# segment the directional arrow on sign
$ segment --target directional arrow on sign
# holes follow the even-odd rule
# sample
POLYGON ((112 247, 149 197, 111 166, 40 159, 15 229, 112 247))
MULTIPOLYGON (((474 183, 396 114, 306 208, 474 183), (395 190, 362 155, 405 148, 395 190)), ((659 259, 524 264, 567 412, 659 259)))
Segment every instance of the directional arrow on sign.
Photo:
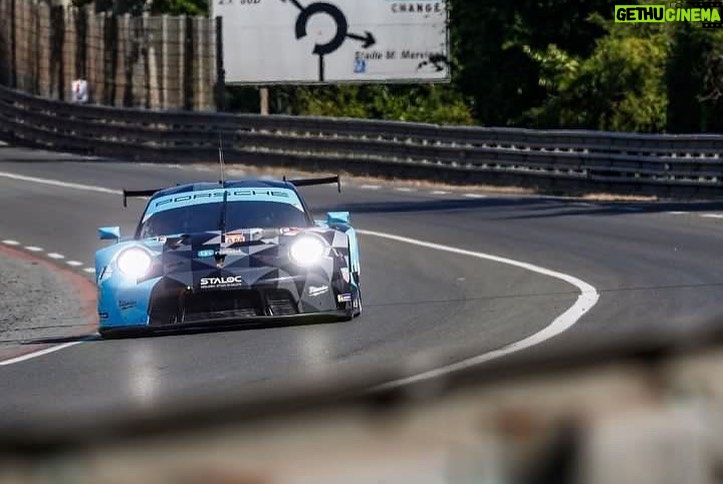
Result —
POLYGON ((362 41, 363 43, 362 48, 367 49, 376 44, 376 40, 373 34, 369 31, 365 31, 365 35, 363 36, 356 34, 350 33, 346 36, 351 39, 362 41))
POLYGON ((335 5, 322 1, 318 1, 311 3, 305 7, 301 4, 299 0, 280 0, 285 3, 290 3, 300 11, 295 24, 295 33, 297 40, 307 36, 307 26, 311 17, 317 14, 325 14, 330 16, 334 21, 336 25, 336 31, 334 37, 325 44, 316 44, 313 53, 319 56, 319 63, 320 81, 324 81, 324 56, 331 54, 340 48, 347 38, 361 42, 364 49, 368 49, 376 44, 376 39, 371 32, 365 31, 363 35, 348 32, 349 25, 345 15, 340 8, 335 5))

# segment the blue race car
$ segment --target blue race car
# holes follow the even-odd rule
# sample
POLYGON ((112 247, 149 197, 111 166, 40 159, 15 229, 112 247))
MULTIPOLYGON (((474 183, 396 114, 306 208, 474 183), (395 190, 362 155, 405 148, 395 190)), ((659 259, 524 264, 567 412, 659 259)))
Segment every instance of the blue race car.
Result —
POLYGON ((99 333, 104 337, 114 337, 143 332, 198 327, 214 327, 247 323, 326 322, 349 320, 362 312, 358 241, 347 212, 328 213, 325 221, 314 221, 296 187, 340 182, 339 177, 289 181, 273 181, 258 179, 180 185, 162 190, 124 191, 124 206, 128 197, 151 197, 133 237, 121 239, 119 226, 99 228, 99 238, 118 242, 96 252, 95 262, 98 297, 99 333))

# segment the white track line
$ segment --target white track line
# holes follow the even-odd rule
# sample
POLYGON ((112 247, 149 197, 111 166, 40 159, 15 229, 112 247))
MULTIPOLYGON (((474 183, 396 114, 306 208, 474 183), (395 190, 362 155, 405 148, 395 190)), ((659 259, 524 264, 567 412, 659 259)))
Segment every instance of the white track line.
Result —
POLYGON ((381 189, 381 186, 379 185, 362 185, 358 188, 365 190, 377 190, 381 189))
POLYGON ((359 234, 381 238, 426 248, 502 263, 561 280, 578 288, 581 292, 575 303, 543 329, 528 337, 495 350, 445 366, 377 386, 372 390, 385 390, 443 376, 453 372, 460 371, 503 356, 537 345, 558 335, 570 328, 599 301, 599 294, 593 286, 582 280, 570 275, 523 262, 479 252, 472 251, 390 234, 363 230, 357 230, 359 234))
POLYGON ((467 198, 478 199, 479 199, 488 198, 486 197, 488 196, 479 194, 471 193, 465 193, 463 196, 467 198))
POLYGON ((25 249, 31 252, 42 252, 44 249, 40 247, 34 246, 26 246, 25 249))
POLYGON ((4 366, 13 364, 17 363, 41 356, 61 350, 81 343, 82 341, 75 341, 71 342, 65 343, 38 351, 30 353, 17 357, 6 360, 0 361, 0 366, 4 366))
POLYGON ((89 273, 95 273, 95 268, 89 267, 87 267, 83 269, 84 272, 89 273))
POLYGON ((107 194, 122 195, 122 191, 103 187, 93 186, 67 182, 56 180, 22 175, 6 172, 0 172, 0 177, 21 181, 25 181, 65 188, 97 192, 107 194))
POLYGON ((668 211, 670 212, 666 212, 670 215, 684 215, 688 213, 689 212, 679 211, 668 211))
POLYGON ((432 195, 446 195, 450 192, 440 190, 437 190, 430 192, 432 195))
POLYGON ((723 214, 703 214, 699 216, 703 218, 718 219, 723 219, 723 214))
POLYGON ((2 243, 9 246, 19 246, 20 244, 20 243, 14 240, 3 240, 2 243))
POLYGON ((398 192, 408 193, 411 192, 415 192, 416 190, 417 189, 406 187, 397 187, 393 189, 398 192))
MULTIPOLYGON (((122 195, 122 191, 103 187, 66 182, 58 180, 27 176, 4 172, 0 172, 0 178, 5 178, 14 180, 30 182, 70 189, 94 192, 115 195, 122 195)), ((34 352, 12 359, 0 361, 1 366, 17 363, 54 352, 82 343, 82 341, 77 341, 58 345, 40 351, 34 352)), ((65 256, 55 253, 50 253, 46 255, 52 259, 64 259, 65 256)), ((21 245, 11 240, 4 240, 3 243, 7 245, 21 245)), ((95 272, 93 268, 92 272, 95 272)))
POLYGON ((81 263, 83 262, 72 260, 68 261, 65 263, 73 267, 79 267, 85 264, 81 263))

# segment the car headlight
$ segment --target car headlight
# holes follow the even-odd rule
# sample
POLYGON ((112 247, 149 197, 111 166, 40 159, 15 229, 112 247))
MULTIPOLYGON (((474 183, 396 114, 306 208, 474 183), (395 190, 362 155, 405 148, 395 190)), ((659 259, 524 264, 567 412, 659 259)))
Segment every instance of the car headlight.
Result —
POLYGON ((323 255, 325 247, 323 243, 318 238, 309 236, 305 236, 300 238, 292 244, 290 251, 290 255, 293 261, 297 264, 306 267, 310 266, 319 262, 323 255))
POLYGON ((150 254, 145 250, 138 248, 129 248, 120 253, 116 262, 120 272, 129 277, 137 279, 147 274, 152 264, 152 259, 150 254))

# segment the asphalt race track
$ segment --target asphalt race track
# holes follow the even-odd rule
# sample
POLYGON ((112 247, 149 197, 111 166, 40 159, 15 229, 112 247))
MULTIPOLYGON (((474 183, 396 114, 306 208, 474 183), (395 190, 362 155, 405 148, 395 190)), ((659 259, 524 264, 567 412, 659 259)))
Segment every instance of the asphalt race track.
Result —
MULTIPOLYGON (((527 339, 523 352, 554 351, 559 348, 622 344, 643 339, 682 338, 723 323, 722 285, 723 205, 714 203, 670 204, 639 202, 613 203, 530 196, 490 194, 483 198, 466 192, 400 187, 393 184, 346 186, 340 196, 332 186, 301 189, 314 211, 349 209, 356 228, 445 246, 427 247, 366 233, 360 237, 363 264, 364 316, 349 323, 236 330, 107 341, 91 337, 57 351, 0 367, 0 425, 46 413, 78 420, 131 408, 159 407, 187 395, 209 395, 229 389, 251 395, 299 381, 350 378, 370 368, 394 368, 405 376, 475 358, 527 339), (580 301, 581 290, 572 283, 527 268, 465 253, 460 250, 532 264, 591 285, 600 299, 587 313, 565 317, 558 336, 543 331, 580 301)), ((96 239, 96 227, 120 224, 126 235, 131 231, 145 202, 133 199, 125 211, 116 190, 158 188, 186 181, 218 179, 214 172, 158 165, 80 161, 72 155, 58 155, 0 146, 0 240, 12 240, 66 256, 64 260, 82 261, 76 272, 92 266, 94 250, 104 244, 96 239)))

